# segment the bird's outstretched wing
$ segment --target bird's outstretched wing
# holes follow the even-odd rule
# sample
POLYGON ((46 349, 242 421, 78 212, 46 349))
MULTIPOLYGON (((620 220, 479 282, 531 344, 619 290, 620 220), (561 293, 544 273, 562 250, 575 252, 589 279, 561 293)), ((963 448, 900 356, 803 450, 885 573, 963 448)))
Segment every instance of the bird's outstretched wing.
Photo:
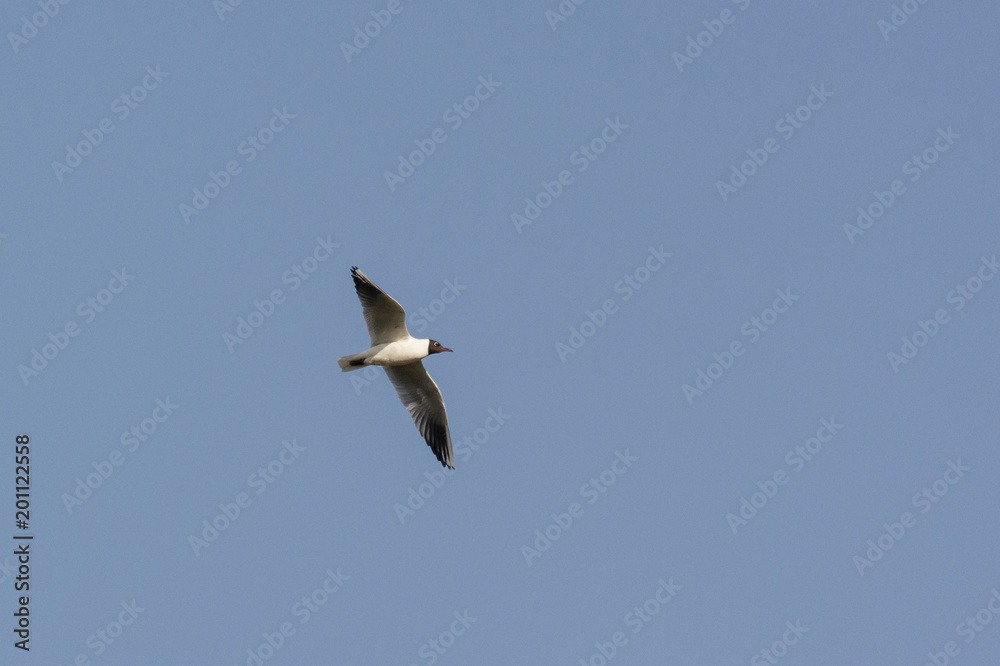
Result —
POLYGON ((420 361, 396 366, 384 366, 387 375, 394 386, 402 402, 409 412, 417 428, 440 462, 447 467, 454 468, 453 453, 445 405, 440 390, 420 361))
POLYGON ((377 286, 357 267, 352 267, 351 273, 353 278, 357 294, 363 306, 363 313, 371 340, 372 346, 391 342, 409 337, 405 322, 406 314, 402 306, 377 286))

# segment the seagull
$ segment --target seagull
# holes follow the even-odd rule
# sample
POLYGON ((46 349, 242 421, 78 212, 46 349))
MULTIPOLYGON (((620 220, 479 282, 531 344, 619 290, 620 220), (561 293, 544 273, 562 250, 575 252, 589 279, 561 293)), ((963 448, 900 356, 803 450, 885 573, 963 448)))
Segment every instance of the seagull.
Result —
POLYGON ((453 453, 445 405, 439 388, 424 368, 420 360, 432 354, 454 351, 431 339, 416 339, 409 334, 405 322, 406 313, 400 304, 378 287, 358 267, 352 267, 351 272, 357 294, 361 302, 372 346, 363 352, 339 358, 338 363, 344 373, 371 365, 383 366, 400 399, 410 414, 417 428, 442 465, 454 469, 453 453))

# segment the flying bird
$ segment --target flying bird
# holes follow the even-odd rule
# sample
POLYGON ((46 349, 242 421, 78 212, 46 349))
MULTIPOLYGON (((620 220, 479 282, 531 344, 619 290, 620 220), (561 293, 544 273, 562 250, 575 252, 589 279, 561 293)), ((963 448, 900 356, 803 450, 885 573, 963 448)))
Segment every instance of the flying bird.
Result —
POLYGON ((357 294, 361 302, 372 346, 363 352, 339 358, 338 363, 344 373, 371 365, 381 365, 395 388, 401 401, 409 412, 417 428, 437 458, 443 465, 454 469, 453 453, 445 405, 439 388, 424 368, 421 359, 436 353, 454 351, 431 339, 416 339, 409 334, 405 322, 406 314, 400 304, 379 288, 358 267, 352 267, 351 272, 357 294))

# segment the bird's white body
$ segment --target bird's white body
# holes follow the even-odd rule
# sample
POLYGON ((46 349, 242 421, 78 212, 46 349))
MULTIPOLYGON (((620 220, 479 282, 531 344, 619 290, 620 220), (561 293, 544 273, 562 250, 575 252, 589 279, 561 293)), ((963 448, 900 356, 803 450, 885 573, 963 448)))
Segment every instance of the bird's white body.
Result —
POLYGON ((374 345, 365 351, 338 359, 340 367, 345 371, 355 370, 370 365, 395 366, 409 364, 429 356, 429 339, 417 339, 409 336, 408 338, 392 342, 374 345), (351 365, 359 360, 363 361, 363 365, 351 365))

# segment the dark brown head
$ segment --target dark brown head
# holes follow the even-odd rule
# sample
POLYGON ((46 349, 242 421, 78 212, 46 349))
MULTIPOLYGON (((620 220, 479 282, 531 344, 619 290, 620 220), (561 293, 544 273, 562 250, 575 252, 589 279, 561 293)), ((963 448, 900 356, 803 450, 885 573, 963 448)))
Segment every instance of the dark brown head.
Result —
POLYGON ((445 347, 438 342, 434 340, 429 340, 428 355, 443 352, 452 352, 453 350, 445 347))

